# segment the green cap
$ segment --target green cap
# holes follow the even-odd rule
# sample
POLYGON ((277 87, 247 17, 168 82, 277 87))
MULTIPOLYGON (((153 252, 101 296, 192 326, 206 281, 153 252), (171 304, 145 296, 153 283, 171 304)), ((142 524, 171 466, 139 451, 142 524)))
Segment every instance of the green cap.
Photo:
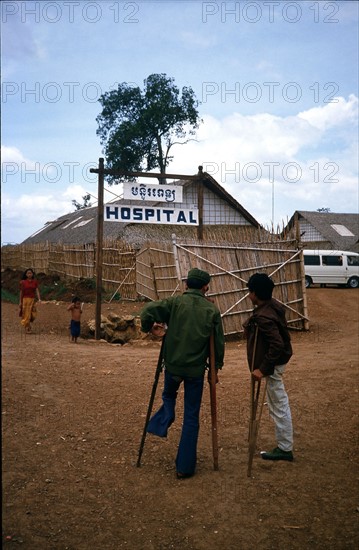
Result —
POLYGON ((205 285, 209 283, 211 278, 209 274, 205 271, 197 268, 193 268, 189 270, 187 277, 187 279, 196 279, 200 281, 205 285))

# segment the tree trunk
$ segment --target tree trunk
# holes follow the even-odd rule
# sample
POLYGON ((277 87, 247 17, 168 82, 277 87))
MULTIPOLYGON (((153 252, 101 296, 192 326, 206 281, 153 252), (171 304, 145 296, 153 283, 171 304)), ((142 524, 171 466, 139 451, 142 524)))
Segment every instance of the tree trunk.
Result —
MULTIPOLYGON (((159 165, 160 173, 165 173, 166 171, 165 160, 164 160, 162 144, 160 136, 157 136, 157 143, 159 154, 158 161, 159 159, 159 165)), ((159 178, 159 183, 162 184, 166 184, 167 182, 168 181, 164 178, 159 178)))

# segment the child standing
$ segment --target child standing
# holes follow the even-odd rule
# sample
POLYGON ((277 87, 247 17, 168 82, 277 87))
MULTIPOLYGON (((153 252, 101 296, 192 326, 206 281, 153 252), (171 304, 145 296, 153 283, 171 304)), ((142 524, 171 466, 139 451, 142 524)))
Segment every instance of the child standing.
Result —
POLYGON ((72 300, 72 303, 68 306, 67 310, 71 312, 70 333, 72 342, 77 343, 77 339, 80 335, 81 324, 80 323, 82 311, 82 306, 81 302, 79 298, 75 296, 72 300))

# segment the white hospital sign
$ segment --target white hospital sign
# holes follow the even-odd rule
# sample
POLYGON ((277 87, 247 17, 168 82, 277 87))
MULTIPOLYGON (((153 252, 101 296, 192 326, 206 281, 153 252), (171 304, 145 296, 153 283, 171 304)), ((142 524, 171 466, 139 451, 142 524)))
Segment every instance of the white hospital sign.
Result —
POLYGON ((104 207, 104 221, 108 221, 132 223, 148 223, 159 224, 182 225, 199 225, 198 220, 198 209, 186 209, 172 208, 168 206, 158 207, 153 207, 126 205, 121 205, 111 204, 104 207))
POLYGON ((181 204, 182 200, 182 193, 183 189, 182 186, 174 185, 144 184, 124 182, 123 187, 123 198, 126 200, 131 199, 131 200, 163 202, 170 203, 176 202, 181 204))

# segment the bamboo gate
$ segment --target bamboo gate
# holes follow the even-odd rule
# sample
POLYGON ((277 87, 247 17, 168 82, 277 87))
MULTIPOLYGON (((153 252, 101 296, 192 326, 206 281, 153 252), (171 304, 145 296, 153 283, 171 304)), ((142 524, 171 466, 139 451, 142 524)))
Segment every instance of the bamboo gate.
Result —
POLYGON ((248 297, 247 281, 252 274, 259 271, 265 272, 270 275, 275 283, 274 297, 284 305, 287 311, 287 318, 290 328, 297 330, 308 330, 309 326, 307 313, 306 292, 304 283, 302 251, 296 247, 297 241, 288 241, 252 244, 216 243, 205 243, 201 241, 193 241, 189 243, 178 241, 174 234, 172 244, 147 244, 136 256, 136 271, 137 293, 151 300, 156 300, 180 293, 185 289, 183 283, 190 268, 195 267, 208 271, 212 276, 208 296, 214 299, 222 315, 225 336, 240 334, 243 330, 243 324, 252 311, 253 307, 248 297))

